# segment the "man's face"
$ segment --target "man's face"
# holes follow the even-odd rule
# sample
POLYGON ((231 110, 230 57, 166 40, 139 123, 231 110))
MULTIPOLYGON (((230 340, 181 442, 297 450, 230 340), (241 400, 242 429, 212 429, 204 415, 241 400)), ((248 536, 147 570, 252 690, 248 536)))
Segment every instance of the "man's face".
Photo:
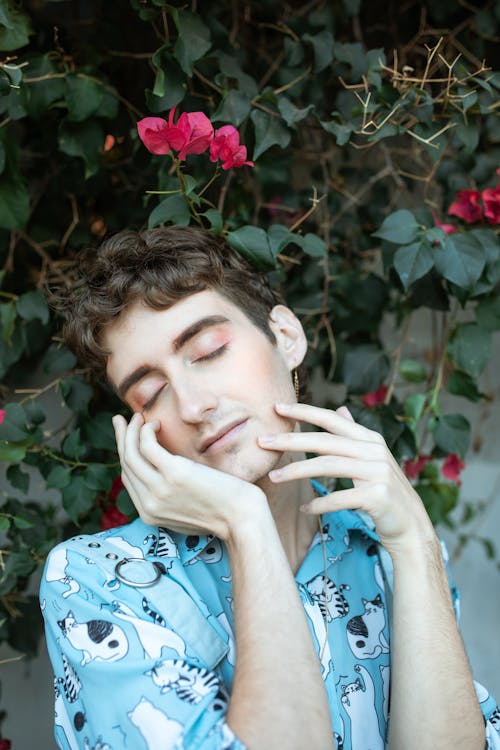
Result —
POLYGON ((270 318, 270 325, 277 338, 276 345, 236 306, 217 292, 208 290, 191 295, 166 310, 154 310, 138 303, 130 307, 105 333, 103 343, 111 353, 106 366, 109 379, 122 398, 134 412, 141 412, 146 421, 159 420, 161 426, 157 439, 168 451, 232 474, 251 482, 257 482, 279 463, 282 455, 261 449, 256 442, 259 435, 293 430, 293 423, 277 415, 273 405, 278 401, 288 402, 295 400, 290 371, 303 359, 305 344, 302 328, 295 330, 298 321, 288 308, 275 307, 270 318))

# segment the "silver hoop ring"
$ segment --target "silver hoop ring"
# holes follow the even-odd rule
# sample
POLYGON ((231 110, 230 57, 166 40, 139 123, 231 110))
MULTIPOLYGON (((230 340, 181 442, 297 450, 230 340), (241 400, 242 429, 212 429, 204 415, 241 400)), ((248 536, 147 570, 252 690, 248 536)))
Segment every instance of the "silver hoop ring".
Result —
POLYGON ((125 558, 115 565, 115 572, 116 578, 122 582, 133 587, 142 588, 148 587, 154 585, 159 579, 161 575, 161 571, 158 565, 143 558, 135 558, 125 558), (123 565, 129 564, 127 563, 144 563, 151 564, 155 571, 155 577, 148 581, 136 581, 129 579, 120 571, 123 565))

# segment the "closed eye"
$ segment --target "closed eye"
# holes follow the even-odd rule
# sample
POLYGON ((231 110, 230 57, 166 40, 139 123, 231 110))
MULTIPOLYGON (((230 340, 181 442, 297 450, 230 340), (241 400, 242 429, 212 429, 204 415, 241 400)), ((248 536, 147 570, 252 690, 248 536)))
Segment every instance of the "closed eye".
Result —
POLYGON ((207 361, 215 358, 219 356, 228 348, 228 344, 226 342, 225 344, 211 352, 202 356, 197 358, 198 359, 193 360, 193 363, 207 361))

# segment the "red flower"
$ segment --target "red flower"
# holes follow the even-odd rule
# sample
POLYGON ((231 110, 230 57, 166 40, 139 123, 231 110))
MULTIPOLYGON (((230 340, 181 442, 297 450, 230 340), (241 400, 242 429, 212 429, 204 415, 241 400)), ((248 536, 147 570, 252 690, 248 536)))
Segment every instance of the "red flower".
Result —
POLYGON ((488 188, 482 191, 482 197, 485 207, 484 214, 490 223, 495 224, 500 224, 500 184, 495 188, 488 188))
POLYGON ((426 464, 430 459, 430 455, 419 455, 416 459, 412 460, 407 460, 404 464, 403 468, 405 473, 408 478, 412 480, 417 478, 424 468, 426 464))
POLYGON ((441 222, 435 212, 433 212, 433 217, 435 226, 439 227, 447 234, 452 234, 457 232, 457 228, 453 225, 444 223, 441 222))
MULTIPOLYGON (((2 409, 0 409, 0 425, 2 424, 6 416, 6 411, 2 409)), ((1 747, 0 749, 1 750, 1 747)))
POLYGON ((11 740, 7 739, 1 739, 0 742, 0 750, 11 750, 11 740))
POLYGON ((441 471, 444 477, 450 480, 456 482, 459 486, 461 483, 460 477, 460 473, 465 467, 465 463, 461 461, 459 457, 455 454, 451 454, 446 457, 442 466, 441 471))
POLYGON ((368 408, 372 408, 384 402, 388 389, 386 385, 381 385, 378 389, 372 392, 368 393, 363 396, 363 402, 368 408))
POLYGON ((111 488, 109 492, 109 499, 115 502, 120 492, 124 487, 123 480, 122 482, 121 476, 117 476, 113 481, 111 488))
POLYGON ((175 106, 169 113, 168 123, 164 118, 153 117, 144 118, 137 123, 139 137, 149 151, 154 154, 165 155, 172 149, 179 152, 179 159, 184 160, 188 154, 200 154, 207 150, 213 140, 214 134, 213 126, 207 116, 202 112, 182 113, 174 124, 175 106))
POLYGON ((210 160, 214 162, 222 160, 222 170, 227 170, 233 167, 241 167, 245 165, 254 167, 254 162, 246 160, 247 154, 246 146, 240 145, 239 134, 235 127, 230 125, 226 125, 215 131, 214 137, 210 145, 210 160))
POLYGON ((451 205, 448 210, 448 214, 457 216, 467 223, 473 223, 481 221, 483 217, 482 208, 479 202, 480 198, 480 191, 470 190, 462 190, 457 193, 455 201, 451 205))
POLYGON ((113 504, 108 506, 105 510, 101 518, 101 530, 107 530, 119 526, 121 526, 129 523, 128 517, 124 514, 113 504))
POLYGON ((115 137, 111 134, 107 134, 105 138, 104 146, 103 147, 103 151, 106 152, 110 151, 114 146, 116 142, 116 141, 115 137))

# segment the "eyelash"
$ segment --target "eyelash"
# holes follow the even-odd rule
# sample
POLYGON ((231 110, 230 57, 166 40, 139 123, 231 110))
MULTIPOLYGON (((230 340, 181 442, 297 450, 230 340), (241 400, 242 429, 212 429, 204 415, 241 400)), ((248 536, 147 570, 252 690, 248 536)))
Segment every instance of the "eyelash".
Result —
MULTIPOLYGON (((198 358, 199 359, 194 360, 193 364, 195 363, 207 361, 214 359, 221 355, 228 348, 228 344, 226 343, 209 354, 198 358)), ((165 384, 142 408, 142 410, 145 411, 149 409, 153 406, 161 392, 166 386, 165 384)))

